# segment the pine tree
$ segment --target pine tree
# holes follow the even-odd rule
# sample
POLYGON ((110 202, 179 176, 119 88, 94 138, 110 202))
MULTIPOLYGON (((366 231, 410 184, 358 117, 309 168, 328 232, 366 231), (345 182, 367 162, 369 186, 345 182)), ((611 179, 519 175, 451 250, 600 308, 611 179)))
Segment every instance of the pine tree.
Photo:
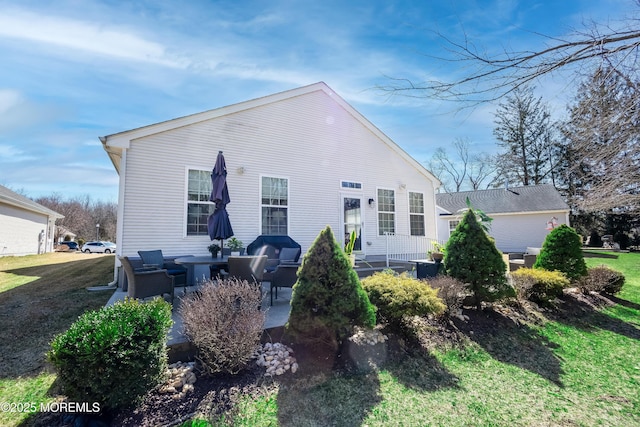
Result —
POLYGON ((550 232, 546 238, 541 251, 537 258, 533 267, 553 271, 559 271, 563 273, 571 280, 575 280, 588 274, 582 251, 582 238, 576 233, 574 229, 564 224, 563 224, 550 232))
POLYGON ((455 231, 451 234, 446 247, 445 266, 447 274, 466 283, 474 295, 477 308, 481 309, 481 301, 494 301, 503 297, 514 295, 513 289, 508 285, 505 274, 506 266, 501 254, 497 249, 494 243, 480 225, 473 210, 468 209, 455 231))
POLYGON ((289 319, 286 330, 302 341, 325 341, 335 346, 351 333, 353 326, 375 327, 375 310, 362 286, 360 281, 349 260, 335 239, 331 229, 328 225, 318 236, 304 258, 302 266, 298 273, 298 280, 294 286, 289 319))

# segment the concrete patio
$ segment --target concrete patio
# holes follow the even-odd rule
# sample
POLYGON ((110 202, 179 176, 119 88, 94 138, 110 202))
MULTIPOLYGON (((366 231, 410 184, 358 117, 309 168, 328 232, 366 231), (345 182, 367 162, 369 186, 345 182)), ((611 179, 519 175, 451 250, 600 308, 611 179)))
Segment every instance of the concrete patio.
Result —
MULTIPOLYGON (((194 355, 194 348, 184 334, 182 320, 178 309, 182 296, 194 292, 198 286, 175 287, 174 306, 172 312, 173 325, 167 337, 167 343, 170 362, 192 360, 194 355)), ((292 288, 279 288, 277 300, 274 296, 273 306, 270 306, 270 282, 263 282, 262 287, 262 308, 267 314, 264 329, 266 335, 274 338, 280 336, 282 332, 282 328, 288 320, 290 309, 290 303, 292 292, 292 288)), ((372 274, 387 267, 380 262, 371 263, 367 262, 356 266, 355 270, 361 278, 372 274)), ((117 288, 106 305, 111 305, 118 301, 123 301, 128 293, 120 288, 117 288)), ((392 268, 397 271, 405 271, 410 269, 414 266, 407 264, 395 264, 392 268)))

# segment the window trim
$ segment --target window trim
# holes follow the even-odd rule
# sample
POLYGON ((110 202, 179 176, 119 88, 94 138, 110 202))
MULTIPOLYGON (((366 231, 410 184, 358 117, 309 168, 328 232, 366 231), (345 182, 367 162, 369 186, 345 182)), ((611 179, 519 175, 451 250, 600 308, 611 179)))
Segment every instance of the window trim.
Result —
POLYGON ((420 215, 422 218, 422 226, 423 234, 416 234, 415 236, 426 236, 426 205, 425 201, 426 201, 425 193, 421 191, 412 191, 408 190, 407 195, 408 223, 409 235, 414 236, 412 232, 412 224, 411 219, 412 215, 420 215), (414 194, 418 194, 422 195, 422 213, 415 213, 410 210, 412 209, 411 202, 411 196, 412 192, 414 194))
POLYGON ((290 177, 272 174, 260 174, 258 178, 258 209, 259 213, 258 218, 258 230, 261 236, 263 232, 262 207, 282 207, 284 206, 268 205, 264 205, 262 202, 262 186, 263 178, 269 178, 282 179, 287 181, 287 205, 285 206, 287 210, 286 221, 287 236, 291 230, 290 225, 290 221, 291 196, 290 198, 291 190, 291 181, 290 177))
POLYGON ((393 213, 393 233, 395 234, 397 231, 397 202, 396 189, 388 187, 376 187, 376 234, 379 236, 384 236, 387 231, 381 233, 380 226, 380 213, 393 213), (379 191, 384 190, 392 191, 393 193, 394 211, 380 211, 380 198, 379 191))
POLYGON ((208 174, 210 179, 211 172, 208 167, 198 166, 185 166, 185 170, 184 177, 185 180, 184 185, 184 204, 183 233, 183 238, 199 238, 206 235, 204 234, 189 234, 188 230, 188 226, 189 204, 208 205, 212 206, 214 202, 206 201, 189 201, 189 172, 192 171, 204 172, 208 174))

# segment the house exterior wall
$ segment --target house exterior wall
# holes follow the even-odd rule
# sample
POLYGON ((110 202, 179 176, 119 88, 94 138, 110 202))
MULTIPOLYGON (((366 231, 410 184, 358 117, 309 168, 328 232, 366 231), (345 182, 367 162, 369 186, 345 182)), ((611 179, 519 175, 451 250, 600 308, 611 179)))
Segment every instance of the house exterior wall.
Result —
POLYGON ((52 251, 52 241, 51 234, 52 226, 47 215, 38 213, 10 205, 0 203, 0 256, 18 256, 36 254, 52 251))
POLYGON ((402 156, 322 90, 308 93, 132 140, 122 156, 118 246, 121 255, 136 256, 138 250, 161 248, 166 255, 208 255, 206 247, 211 243, 208 236, 186 236, 187 176, 189 169, 212 171, 218 152, 223 150, 228 170, 227 180, 231 201, 227 208, 236 237, 247 245, 260 234, 260 184, 262 175, 289 179, 289 212, 288 235, 301 244, 304 253, 325 225, 330 225, 339 240, 341 233, 342 195, 362 197, 363 227, 363 252, 366 256, 385 254, 385 237, 378 235, 377 188, 386 188, 395 190, 395 228, 397 233, 409 234, 408 192, 424 193, 426 236, 436 236, 434 183, 428 173, 402 156), (340 188, 341 180, 362 183, 362 190, 340 188), (375 199, 370 207, 368 199, 375 199))
MULTIPOLYGON (((553 217, 558 219, 557 225, 564 224, 569 225, 568 215, 568 211, 551 211, 547 212, 498 214, 488 214, 494 219, 491 223, 490 235, 495 239, 497 248, 505 253, 524 253, 527 247, 533 247, 540 248, 550 230, 547 230, 547 223, 553 217)), ((438 227, 441 238, 446 240, 450 236, 449 231, 449 220, 456 220, 461 218, 456 216, 441 216, 438 221, 438 227)))

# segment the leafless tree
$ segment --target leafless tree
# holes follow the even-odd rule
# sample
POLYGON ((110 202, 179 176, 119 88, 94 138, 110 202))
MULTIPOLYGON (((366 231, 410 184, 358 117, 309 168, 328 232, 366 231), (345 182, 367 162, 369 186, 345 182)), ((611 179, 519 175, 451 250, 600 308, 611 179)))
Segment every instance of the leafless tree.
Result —
POLYGON ((454 157, 450 157, 446 149, 440 146, 434 154, 428 165, 431 171, 439 178, 442 183, 443 190, 446 192, 458 192, 467 188, 469 183, 473 190, 479 189, 482 184, 492 173, 490 165, 493 163, 491 156, 484 154, 475 155, 470 152, 470 141, 465 138, 457 138, 453 143, 453 147, 455 152, 454 157))
POLYGON ((519 88, 531 85, 539 78, 574 65, 592 64, 595 59, 598 63, 603 62, 625 74, 632 70, 637 70, 637 63, 640 50, 640 0, 634 0, 637 7, 631 14, 621 21, 605 25, 594 22, 586 23, 582 30, 577 30, 565 37, 554 37, 538 33, 534 33, 547 42, 546 46, 538 50, 515 51, 506 49, 497 54, 477 46, 466 37, 462 42, 455 41, 442 34, 437 35, 446 42, 450 56, 443 58, 436 58, 443 61, 455 63, 458 69, 470 70, 463 77, 452 81, 432 80, 421 82, 400 78, 392 78, 390 84, 379 87, 380 89, 409 96, 460 102, 470 106, 500 99, 519 88))
POLYGON ((610 211, 613 207, 619 212, 640 211, 640 205, 640 126, 640 107, 638 100, 640 81, 634 81, 612 68, 599 68, 592 76, 580 85, 575 103, 569 108, 570 118, 562 128, 565 139, 565 154, 568 159, 564 165, 565 186, 572 205, 585 211, 610 211))

